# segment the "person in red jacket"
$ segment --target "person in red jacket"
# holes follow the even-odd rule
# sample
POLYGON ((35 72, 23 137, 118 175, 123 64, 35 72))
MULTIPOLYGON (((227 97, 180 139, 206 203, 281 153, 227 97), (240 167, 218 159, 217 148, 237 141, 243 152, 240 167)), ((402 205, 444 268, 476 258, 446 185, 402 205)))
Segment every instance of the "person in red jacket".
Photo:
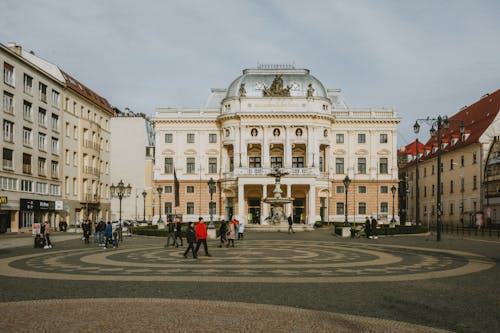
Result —
POLYGON ((205 255, 209 257, 211 256, 208 251, 207 242, 207 228, 204 222, 202 217, 199 217, 199 220, 195 228, 196 237, 197 239, 197 243, 195 251, 195 255, 197 256, 201 244, 203 243, 205 252, 205 255))

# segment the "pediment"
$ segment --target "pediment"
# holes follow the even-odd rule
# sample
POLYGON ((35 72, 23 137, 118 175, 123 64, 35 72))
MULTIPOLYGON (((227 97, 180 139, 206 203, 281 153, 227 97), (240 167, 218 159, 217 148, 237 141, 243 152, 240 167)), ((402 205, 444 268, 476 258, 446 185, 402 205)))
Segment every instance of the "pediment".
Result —
POLYGON ((218 155, 219 153, 219 151, 215 149, 210 149, 206 151, 206 155, 218 155))
POLYGON ((377 155, 387 156, 391 154, 390 150, 386 149, 383 149, 379 151, 378 150, 377 155))
POLYGON ((347 152, 343 149, 337 149, 333 151, 333 154, 336 155, 345 155, 346 153, 347 152))
POLYGON ((195 155, 197 154, 196 150, 192 149, 189 149, 184 151, 184 155, 195 155))
POLYGON ((362 156, 368 155, 370 153, 365 149, 359 149, 361 150, 357 150, 355 153, 355 155, 362 156))
POLYGON ((166 149, 162 151, 161 154, 163 156, 173 156, 175 155, 175 151, 174 151, 170 149, 166 149))

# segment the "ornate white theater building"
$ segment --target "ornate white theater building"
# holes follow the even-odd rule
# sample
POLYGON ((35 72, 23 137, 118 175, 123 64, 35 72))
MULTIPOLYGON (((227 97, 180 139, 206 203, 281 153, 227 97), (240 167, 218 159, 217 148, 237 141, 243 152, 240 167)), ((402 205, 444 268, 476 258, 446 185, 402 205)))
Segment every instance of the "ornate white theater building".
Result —
POLYGON ((328 89, 306 69, 297 69, 288 65, 261 65, 256 69, 247 69, 225 89, 213 89, 204 109, 157 108, 153 120, 156 132, 156 162, 154 176, 156 186, 161 188, 161 194, 157 193, 155 212, 182 214, 184 221, 196 220, 199 215, 208 220, 210 215, 208 182, 212 177, 216 184, 216 191, 213 196, 213 220, 235 218, 246 221, 248 226, 269 225, 270 206, 263 199, 272 197, 275 179, 267 175, 275 166, 289 173, 281 179, 281 189, 284 196, 293 200, 285 206, 285 216, 292 216, 295 223, 303 223, 309 226, 318 221, 345 221, 346 196, 343 181, 347 175, 351 181, 347 194, 348 220, 362 222, 367 215, 377 215, 383 222, 392 219, 393 197, 390 187, 398 185, 396 133, 399 119, 394 109, 355 109, 346 107, 339 89, 328 89), (179 181, 179 200, 176 208, 174 177, 179 181))

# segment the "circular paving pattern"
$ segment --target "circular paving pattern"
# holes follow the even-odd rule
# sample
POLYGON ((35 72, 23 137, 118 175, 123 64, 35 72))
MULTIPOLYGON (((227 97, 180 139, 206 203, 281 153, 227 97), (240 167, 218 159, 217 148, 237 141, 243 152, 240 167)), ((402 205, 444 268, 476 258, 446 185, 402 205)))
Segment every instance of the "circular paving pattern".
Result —
POLYGON ((350 315, 292 308, 291 307, 232 302, 162 299, 72 299, 68 300, 49 300, 0 303, 0 311, 3 317, 2 332, 142 332, 146 330, 150 332, 218 332, 232 331, 243 332, 337 332, 341 333, 356 332, 390 332, 405 333, 416 332, 443 333, 448 331, 397 321, 350 315), (32 309, 46 309, 43 314, 32 309), (44 320, 39 320, 42 314, 44 320), (118 315, 116 309, 120 309, 118 315))
POLYGON ((184 259, 182 255, 185 248, 166 248, 155 246, 140 246, 127 243, 127 247, 115 249, 106 249, 95 247, 87 247, 75 250, 48 250, 31 254, 12 257, 0 260, 0 275, 49 279, 135 281, 193 281, 214 282, 307 283, 402 281, 449 277, 472 273, 490 268, 495 264, 484 256, 458 251, 357 243, 351 244, 317 241, 270 241, 246 240, 234 248, 209 248, 213 257, 204 257, 201 248, 199 259, 184 259))

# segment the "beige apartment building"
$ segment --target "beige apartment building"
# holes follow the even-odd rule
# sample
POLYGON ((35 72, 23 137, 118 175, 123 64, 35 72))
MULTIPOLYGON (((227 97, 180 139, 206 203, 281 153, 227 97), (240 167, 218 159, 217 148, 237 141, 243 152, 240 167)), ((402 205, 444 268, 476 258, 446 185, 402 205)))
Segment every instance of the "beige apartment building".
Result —
POLYGON ((199 216, 209 219, 209 200, 208 181, 212 178, 216 184, 213 210, 214 220, 236 217, 252 226, 269 225, 270 205, 263 199, 273 196, 275 179, 267 175, 276 167, 289 174, 280 179, 283 197, 291 198, 291 203, 285 206, 287 216, 292 216, 294 222, 311 226, 317 221, 344 221, 346 201, 343 182, 347 175, 352 181, 348 189, 348 222, 364 221, 366 215, 377 215, 383 223, 392 218, 392 195, 390 188, 398 184, 396 135, 399 119, 394 109, 355 109, 346 107, 339 89, 328 89, 306 69, 299 69, 286 65, 261 65, 256 69, 247 69, 225 89, 213 89, 205 107, 200 109, 180 109, 158 108, 152 120, 156 130, 156 160, 154 178, 156 185, 162 188, 162 193, 157 195, 162 204, 156 206, 156 212, 182 214, 184 220, 194 220, 199 216), (175 201, 176 179, 178 183, 178 206, 175 201))
POLYGON ((15 44, 4 45, 0 44, 0 64, 3 69, 3 78, 1 87, 2 99, 2 167, 0 171, 1 188, 0 221, 0 232, 9 231, 13 232, 30 230, 34 223, 49 221, 53 227, 58 227, 59 222, 66 221, 71 224, 88 216, 94 220, 99 218, 110 219, 109 178, 109 150, 110 144, 109 119, 115 114, 106 100, 51 63, 43 59, 15 44))
MULTIPOLYGON (((499 112, 500 108, 500 90, 484 95, 481 99, 469 106, 462 108, 459 112, 452 116, 449 129, 442 129, 442 147, 441 161, 442 166, 441 187, 441 211, 443 224, 452 224, 475 225, 477 212, 494 221, 497 219, 497 207, 491 207, 485 193, 486 185, 488 181, 494 182, 495 176, 492 170, 490 179, 484 174, 489 164, 494 171, 495 157, 494 141, 500 134, 499 112), (459 127, 462 121, 465 126, 465 135, 461 137, 459 127)), ((419 152, 419 177, 418 181, 419 191, 419 210, 420 222, 424 224, 430 223, 431 225, 436 223, 437 208, 436 196, 439 189, 437 182, 437 138, 432 137, 419 152)), ((413 149, 408 155, 408 162, 400 166, 400 177, 407 180, 407 210, 408 220, 415 221, 416 211, 416 169, 415 150, 413 149)), ((496 197, 496 189, 490 193, 492 199, 496 197)))

